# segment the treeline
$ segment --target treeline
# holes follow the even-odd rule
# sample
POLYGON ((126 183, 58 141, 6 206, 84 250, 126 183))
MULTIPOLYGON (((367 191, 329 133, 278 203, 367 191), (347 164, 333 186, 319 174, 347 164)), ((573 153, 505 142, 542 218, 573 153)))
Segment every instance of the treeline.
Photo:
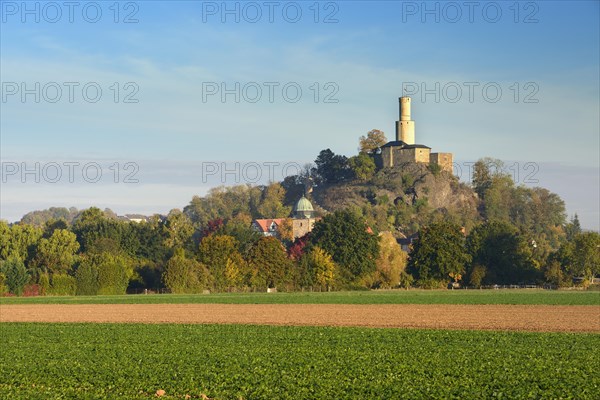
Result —
MULTIPOLYGON (((20 223, 10 225, 0 220, 0 292, 13 294, 86 295, 166 290, 177 293, 193 293, 205 291, 264 290, 275 287, 281 290, 315 289, 320 290, 409 287, 446 287, 450 282, 475 287, 496 284, 552 284, 556 286, 571 286, 575 280, 587 286, 600 271, 600 238, 597 232, 582 232, 576 215, 567 223, 564 203, 559 196, 542 188, 528 188, 516 185, 498 160, 484 159, 474 164, 471 197, 476 198, 478 207, 473 212, 429 207, 426 198, 397 201, 372 189, 381 186, 405 199, 414 194, 415 182, 424 176, 403 175, 399 187, 386 180, 385 171, 373 172, 371 163, 373 150, 384 141, 381 132, 373 131, 361 139, 361 154, 349 159, 326 150, 321 151, 314 166, 307 166, 302 174, 265 186, 244 185, 214 188, 204 197, 195 196, 183 210, 172 210, 167 216, 153 215, 147 222, 135 223, 119 219, 112 211, 93 208, 83 211, 57 208, 28 214, 20 223), (364 188, 365 202, 323 216, 310 235, 294 240, 285 232, 278 238, 263 236, 250 227, 254 218, 286 218, 309 180, 323 186, 346 185, 345 181, 358 181, 364 188), (401 250, 396 238, 413 237, 411 256, 401 250)), ((439 179, 450 179, 458 186, 456 178, 427 167, 426 172, 439 179)))
POLYGON ((551 252, 543 265, 536 260, 537 244, 508 222, 490 221, 479 224, 467 234, 461 226, 448 222, 435 223, 421 230, 412 245, 410 256, 403 252, 392 234, 375 232, 366 224, 364 216, 355 210, 338 211, 325 216, 310 234, 294 241, 262 236, 251 228, 249 218, 239 214, 227 220, 215 219, 199 230, 185 213, 173 210, 166 218, 154 217, 147 222, 132 223, 108 217, 98 208, 83 211, 71 226, 62 220, 47 222, 43 228, 25 224, 0 224, 0 291, 13 294, 70 295, 122 294, 145 289, 156 291, 164 288, 174 293, 199 293, 205 291, 250 291, 276 287, 288 291, 309 288, 316 290, 407 287, 414 285, 427 288, 444 287, 451 282, 477 287, 490 284, 549 283, 559 286, 572 285, 574 277, 580 277, 589 284, 600 270, 600 234, 593 232, 581 232, 576 218, 564 227, 569 233, 556 251, 551 252))
POLYGON ((98 208, 85 209, 71 226, 63 220, 48 221, 43 228, 25 224, 10 225, 0 221, 0 290, 14 294, 69 295, 121 294, 142 289, 158 290, 164 288, 174 293, 196 293, 204 291, 261 290, 275 287, 282 290, 295 290, 309 287, 321 290, 363 287, 393 287, 410 282, 403 272, 407 258, 391 234, 378 235, 371 231, 361 216, 349 211, 341 211, 326 216, 317 225, 311 234, 293 241, 264 236, 251 228, 249 216, 240 214, 227 220, 217 219, 197 228, 185 213, 174 210, 165 219, 155 215, 148 222, 132 223, 108 217, 98 208))

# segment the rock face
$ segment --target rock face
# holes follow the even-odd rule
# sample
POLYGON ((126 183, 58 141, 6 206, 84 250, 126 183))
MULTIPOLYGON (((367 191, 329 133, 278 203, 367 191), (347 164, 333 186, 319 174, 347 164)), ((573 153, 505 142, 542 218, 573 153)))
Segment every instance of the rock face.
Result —
POLYGON ((378 171, 372 179, 366 182, 353 181, 316 187, 313 193, 313 198, 318 205, 328 211, 333 211, 352 206, 361 207, 367 203, 376 204, 384 202, 396 204, 403 203, 409 206, 416 206, 420 204, 426 204, 429 211, 445 214, 449 212, 461 215, 468 218, 477 219, 479 201, 474 191, 466 185, 459 182, 457 178, 448 172, 437 170, 427 164, 417 163, 407 163, 378 171))

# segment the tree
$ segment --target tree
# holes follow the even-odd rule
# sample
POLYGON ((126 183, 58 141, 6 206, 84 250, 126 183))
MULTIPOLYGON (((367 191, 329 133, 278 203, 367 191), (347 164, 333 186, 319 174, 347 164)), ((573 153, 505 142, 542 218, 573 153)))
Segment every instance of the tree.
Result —
POLYGON ((252 286, 259 287, 273 288, 284 283, 288 270, 292 267, 284 247, 279 240, 273 237, 261 237, 252 249, 250 253, 250 268, 251 275, 248 279, 252 286))
POLYGON ((75 261, 75 255, 80 246, 76 239, 76 235, 68 230, 62 229, 53 230, 53 232, 49 238, 42 238, 38 244, 36 260, 39 265, 48 269, 52 273, 65 273, 70 271, 75 261))
POLYGON ((422 286, 447 284, 450 280, 450 274, 455 275, 464 273, 466 264, 472 259, 465 249, 465 239, 460 226, 453 224, 444 222, 440 222, 429 226, 420 230, 418 238, 413 242, 413 249, 410 255, 409 264, 409 268, 422 286))
POLYGON ((163 276, 163 280, 166 286, 173 293, 200 293, 208 284, 208 272, 205 266, 195 260, 187 258, 183 249, 180 248, 175 250, 174 254, 167 262, 163 276))
POLYGON ((243 270, 244 270, 244 261, 238 250, 238 242, 231 236, 213 234, 202 239, 199 248, 199 255, 201 263, 207 267, 212 277, 213 287, 217 290, 221 291, 228 287, 234 287, 240 284, 243 270))
POLYGON ((140 246, 139 239, 136 234, 136 228, 131 227, 135 224, 107 217, 106 213, 95 207, 92 207, 82 212, 80 216, 75 220, 72 230, 77 236, 77 240, 80 244, 82 253, 92 251, 98 252, 107 251, 103 247, 109 244, 115 252, 123 251, 130 256, 134 256, 139 252, 140 246))
POLYGON ((325 149, 320 152, 315 162, 317 175, 323 182, 332 183, 340 182, 351 177, 351 171, 349 167, 347 158, 342 155, 337 155, 329 149, 325 149))
POLYGON ((326 216, 316 223, 311 235, 311 245, 319 247, 332 256, 333 260, 340 266, 341 279, 347 283, 358 281, 361 277, 376 270, 376 260, 379 254, 379 238, 371 232, 362 217, 348 210, 342 210, 326 216))
POLYGON ((92 257, 84 257, 80 263, 75 273, 76 285, 76 295, 97 295, 99 290, 98 273, 98 268, 92 257))
POLYGON ((76 293, 81 294, 87 294, 116 295, 125 294, 130 280, 133 274, 133 270, 130 260, 124 255, 104 251, 104 252, 85 254, 82 259, 75 274, 75 279, 76 293))
POLYGON ((503 171, 504 167, 504 163, 500 160, 487 157, 479 160, 475 163, 473 167, 472 182, 473 188, 481 200, 485 198, 485 193, 491 186, 494 178, 504 177, 507 176, 503 171))
POLYGON ((469 272, 472 276, 476 266, 484 267, 483 273, 481 269, 475 271, 476 278, 471 277, 477 287, 479 283, 490 284, 513 284, 536 281, 539 274, 532 261, 532 245, 520 234, 516 228, 507 222, 501 221, 491 221, 476 226, 470 233, 467 239, 467 249, 472 259, 472 263, 469 272))
POLYGON ((584 232, 576 235, 571 243, 564 244, 568 249, 564 255, 562 261, 567 273, 574 277, 583 277, 586 284, 590 284, 595 276, 600 274, 600 234, 596 232, 584 232))
POLYGON ((280 183, 272 183, 263 190, 261 203, 258 207, 258 210, 262 218, 283 218, 289 216, 291 208, 283 205, 283 201, 285 196, 285 191, 280 183))
POLYGON ((227 235, 234 238, 238 247, 238 251, 244 258, 248 257, 251 250, 262 236, 262 234, 258 232, 251 227, 251 219, 249 215, 245 214, 238 214, 230 220, 215 233, 218 235, 227 235))
POLYGON ((25 285, 29 282, 30 277, 26 270, 24 262, 19 258, 15 256, 10 256, 3 264, 3 271, 6 277, 6 284, 10 292, 17 296, 22 296, 25 285))
POLYGON ((375 173, 376 169, 375 163, 372 157, 365 153, 361 153, 358 155, 350 158, 348 161, 349 168, 351 169, 355 178, 362 181, 366 181, 373 177, 375 173))
POLYGON ((302 257, 306 259, 304 264, 311 276, 314 283, 329 291, 330 291, 336 280, 338 272, 338 267, 329 254, 328 254, 322 249, 317 246, 315 246, 302 257))
POLYGON ((567 241, 572 241, 575 237, 577 235, 582 232, 580 222, 577 213, 575 213, 568 224, 565 226, 565 230, 566 236, 567 241))
POLYGON ((384 132, 376 129, 372 129, 374 130, 369 131, 366 136, 361 136, 359 139, 359 152, 369 154, 378 148, 386 144, 387 142, 384 132))
POLYGON ((187 215, 178 209, 172 209, 169 213, 163 227, 165 239, 164 245, 170 248, 177 248, 184 247, 185 245, 190 243, 192 235, 194 231, 192 224, 187 215))
POLYGON ((394 236, 389 232, 384 232, 380 234, 380 251, 376 263, 376 270, 370 277, 368 286, 375 288, 392 288, 400 286, 401 281, 404 277, 408 256, 406 252, 404 252, 394 236))
POLYGON ((0 259, 6 260, 12 256, 19 258, 28 266, 30 266, 30 261, 35 257, 35 249, 43 233, 42 229, 29 225, 23 224, 15 224, 9 227, 3 220, 0 224, 0 252, 0 259))

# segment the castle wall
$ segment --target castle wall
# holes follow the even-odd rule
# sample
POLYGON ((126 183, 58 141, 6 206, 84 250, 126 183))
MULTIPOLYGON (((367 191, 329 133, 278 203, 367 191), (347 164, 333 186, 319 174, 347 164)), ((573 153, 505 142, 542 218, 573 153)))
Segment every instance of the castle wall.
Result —
POLYGON ((397 147, 384 147, 378 158, 376 158, 376 164, 382 168, 389 167, 409 162, 415 162, 430 163, 430 149, 424 148, 412 148, 408 149, 397 147))
POLYGON ((445 171, 452 173, 453 171, 453 153, 431 153, 430 158, 431 162, 439 165, 445 171))
POLYGON ((409 162, 416 162, 429 163, 430 159, 430 149, 424 148, 409 148, 411 149, 393 148, 394 158, 394 164, 409 162))

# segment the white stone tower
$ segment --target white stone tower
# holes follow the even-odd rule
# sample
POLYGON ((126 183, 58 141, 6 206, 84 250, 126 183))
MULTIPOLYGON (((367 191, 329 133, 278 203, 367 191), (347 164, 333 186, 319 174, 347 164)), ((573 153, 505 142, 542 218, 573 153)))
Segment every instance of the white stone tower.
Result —
POLYGON ((399 98, 399 107, 400 119, 396 123, 396 140, 405 142, 405 143, 410 145, 415 144, 415 123, 411 119, 411 101, 410 97, 404 96, 399 98))

